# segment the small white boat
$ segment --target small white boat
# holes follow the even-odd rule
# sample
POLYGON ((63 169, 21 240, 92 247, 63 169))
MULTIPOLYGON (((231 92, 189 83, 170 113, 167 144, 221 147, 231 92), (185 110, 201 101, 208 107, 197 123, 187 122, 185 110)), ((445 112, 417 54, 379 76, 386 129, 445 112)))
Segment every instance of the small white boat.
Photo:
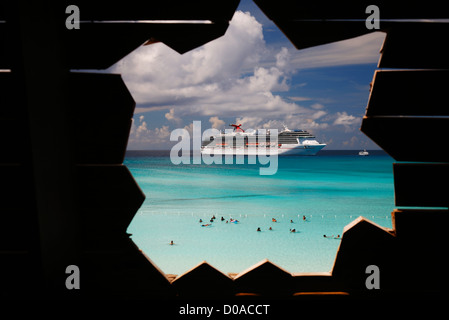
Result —
POLYGON ((369 154, 369 153, 365 148, 363 151, 359 151, 358 155, 361 156, 368 156, 369 154))

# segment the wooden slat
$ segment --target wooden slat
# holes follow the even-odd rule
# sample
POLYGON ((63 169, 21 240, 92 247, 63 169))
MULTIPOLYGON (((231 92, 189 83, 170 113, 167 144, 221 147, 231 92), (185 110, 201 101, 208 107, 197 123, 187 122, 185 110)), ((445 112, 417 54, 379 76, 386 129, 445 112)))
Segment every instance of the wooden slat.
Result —
POLYGON ((102 248, 87 248, 80 253, 82 263, 80 267, 81 273, 85 276, 82 276, 81 285, 83 298, 91 299, 95 299, 100 296, 105 299, 118 299, 124 297, 131 299, 151 299, 155 302, 154 298, 165 299, 169 297, 173 298, 173 291, 168 280, 162 270, 138 248, 128 236, 125 235, 121 237, 113 237, 109 236, 104 240, 105 244, 102 248))
POLYGON ((447 295, 446 290, 448 282, 446 277, 437 271, 439 267, 445 265, 447 260, 446 254, 449 241, 447 234, 447 227, 449 223, 449 210, 423 209, 395 209, 392 214, 398 245, 395 255, 396 261, 395 268, 399 271, 396 275, 396 279, 400 280, 400 291, 414 293, 414 297, 425 295, 432 295, 437 298, 441 298, 447 295), (415 278, 414 282, 410 283, 411 278, 415 278), (420 274, 423 276, 415 277, 416 274, 420 274))
POLYGON ((425 70, 421 71, 376 71, 366 114, 367 116, 392 115, 408 115, 445 116, 449 115, 449 109, 444 101, 447 99, 447 91, 449 87, 449 70, 425 70))
POLYGON ((70 109, 71 109, 70 116, 102 116, 106 111, 127 118, 131 118, 135 107, 135 102, 124 82, 120 74, 91 73, 74 72, 69 73, 69 84, 71 92, 76 93, 69 97, 70 109))
MULTIPOLYGON (((105 69, 111 66, 151 38, 157 39, 181 54, 200 46, 221 36, 226 32, 228 25, 226 20, 211 24, 177 23, 173 24, 165 23, 158 24, 154 23, 82 23, 79 30, 69 30, 64 27, 60 29, 61 37, 59 42, 62 47, 62 60, 69 69, 105 69)), ((0 69, 12 69, 14 57, 12 41, 13 37, 9 34, 5 24, 0 23, 0 69)), ((60 26, 65 26, 63 21, 60 26)))
POLYGON ((234 293, 234 285, 232 279, 220 271, 209 264, 205 261, 201 262, 201 263, 185 273, 176 278, 172 283, 179 296, 192 298, 193 297, 201 297, 206 298, 212 296, 232 296, 234 293), (207 281, 203 280, 207 279, 207 281))
POLYGON ((80 209, 106 209, 106 214, 108 210, 125 209, 132 209, 136 211, 128 210, 131 217, 123 217, 123 219, 128 219, 128 223, 123 227, 127 227, 135 213, 144 201, 145 197, 126 166, 121 165, 97 166, 81 165, 76 167, 76 190, 77 204, 80 209))
POLYGON ((364 12, 367 6, 373 4, 377 5, 380 9, 381 19, 401 19, 424 18, 447 18, 447 10, 443 3, 435 0, 431 0, 419 5, 412 5, 402 1, 396 1, 380 0, 376 1, 364 0, 348 0, 335 2, 323 1, 302 1, 280 0, 275 1, 269 0, 253 0, 264 12, 267 16, 276 22, 278 19, 365 19, 368 15, 364 12))
MULTIPOLYGON (((4 219, 3 214, 9 210, 17 210, 19 211, 27 208, 27 198, 32 196, 30 193, 32 182, 33 184, 32 177, 27 176, 28 172, 23 166, 14 164, 0 164, 0 188, 2 191, 0 194, 0 219, 4 219)), ((4 221, 0 223, 1 225, 4 221)))
POLYGON ((317 21, 277 20, 276 23, 281 30, 289 39, 293 43, 297 49, 302 49, 315 46, 343 40, 355 37, 369 33, 371 31, 367 29, 364 22, 358 21, 317 21))
POLYGON ((70 69, 106 69, 137 48, 152 36, 152 27, 147 25, 132 23, 134 24, 116 24, 112 23, 102 24, 98 24, 86 23, 81 26, 79 30, 62 30, 62 37, 61 41, 64 49, 65 63, 70 69))
POLYGON ((291 295, 292 281, 292 274, 276 265, 267 259, 266 259, 238 274, 234 279, 237 291, 241 293, 256 293, 264 295, 274 294, 275 295, 291 295))
POLYGON ((395 202, 396 206, 402 206, 411 207, 415 206, 428 207, 445 207, 449 206, 449 164, 412 164, 408 163, 404 164, 395 163, 393 167, 395 191, 395 202))
POLYGON ((26 133, 25 129, 20 126, 21 119, 15 118, 0 118, 0 152, 1 158, 0 162, 7 163, 21 163, 25 162, 24 156, 27 150, 24 150, 24 146, 26 145, 27 141, 26 133))
MULTIPOLYGON (((11 59, 11 54, 8 47, 8 35, 9 29, 7 25, 6 27, 6 23, 0 23, 0 69, 9 69, 11 65, 7 66, 6 61, 10 61, 11 59)), ((0 20, 2 20, 1 17, 0 20)))
POLYGON ((338 291, 336 292, 297 292, 292 295, 294 296, 347 296, 350 294, 347 292, 338 291))
MULTIPOLYGON (((35 244, 37 232, 36 210, 34 198, 34 188, 33 179, 30 169, 23 165, 9 164, 0 164, 0 251, 8 251, 15 252, 18 250, 31 250, 37 248, 37 244, 35 244)), ((0 294, 3 288, 0 290, 0 294)))
POLYGON ((416 24, 402 23, 397 25, 389 30, 385 39, 378 68, 416 68, 445 69, 449 69, 449 48, 445 40, 449 32, 449 24, 445 23, 422 23, 416 24))
POLYGON ((174 50, 181 54, 185 53, 224 35, 228 27, 228 22, 209 24, 162 24, 154 26, 153 37, 162 42, 174 50))
MULTIPOLYGON (((424 238, 426 242, 431 242, 437 239, 442 240, 435 243, 443 244, 448 242, 446 232, 449 222, 449 210, 433 209, 395 209, 392 213, 392 221, 396 236, 401 240, 421 242, 424 238), (419 233, 419 237, 415 236, 419 233)), ((425 247, 426 252, 429 248, 425 247)), ((438 246, 434 246, 439 250, 438 246)))
POLYGON ((66 16, 65 9, 68 5, 76 4, 80 10, 80 15, 82 20, 201 20, 224 21, 230 21, 239 3, 239 0, 193 0, 189 1, 181 0, 147 1, 135 0, 127 0, 126 3, 114 2, 106 0, 78 0, 75 2, 67 0, 55 0, 52 8, 56 13, 61 13, 61 17, 65 20, 66 16))
POLYGON ((292 295, 294 296, 302 292, 337 292, 342 290, 343 288, 340 282, 334 280, 337 280, 332 276, 331 272, 308 272, 306 273, 293 273, 293 292, 296 292, 292 295))
POLYGON ((13 78, 13 74, 10 72, 0 72, 0 86, 1 90, 0 99, 0 118, 5 117, 10 117, 17 116, 17 109, 14 104, 15 98, 15 87, 13 83, 14 79, 13 78))
POLYGON ((76 163, 81 164, 119 164, 123 162, 131 124, 135 103, 120 75, 110 74, 82 73, 69 73, 69 85, 72 92, 76 92, 69 100, 69 116, 71 127, 71 139, 74 145, 73 156, 76 163))
MULTIPOLYGON (((365 273, 366 267, 371 264, 379 266, 382 272, 384 291, 389 284, 393 265, 390 260, 394 251, 395 240, 390 229, 382 227, 360 216, 344 228, 341 242, 337 253, 332 271, 332 276, 339 280, 343 285, 340 290, 351 292, 354 290, 366 290, 365 283, 359 280, 365 278, 365 273)), ((363 210, 361 210, 360 214, 363 214, 363 210)))
POLYGON ((90 23, 82 24, 79 30, 62 30, 63 36, 63 43, 65 57, 64 61, 70 69, 106 69, 137 48, 151 38, 153 38, 164 43, 181 54, 200 46, 224 34, 228 26, 227 22, 212 24, 157 24, 135 23, 90 23))
MULTIPOLYGON (((87 240, 91 240, 95 239, 95 243, 101 243, 105 241, 107 235, 114 233, 117 237, 120 234, 125 236, 127 227, 128 227, 145 198, 145 196, 140 189, 128 169, 123 165, 94 166, 82 165, 76 167, 76 204, 79 214, 79 222, 82 229, 83 237, 87 240)), ((93 242, 88 246, 94 246, 93 242)))
POLYGON ((351 38, 376 30, 368 30, 365 25, 365 20, 370 16, 366 12, 366 8, 373 4, 377 5, 380 11, 380 29, 386 32, 404 25, 409 26, 416 25, 418 29, 423 23, 418 19, 431 18, 447 18, 446 9, 443 4, 435 0, 419 6, 408 5, 401 2, 383 0, 374 2, 366 0, 349 0, 342 2, 323 2, 317 1, 313 2, 282 0, 278 1, 262 0, 253 0, 261 9, 286 35, 298 49, 319 45, 351 38), (393 22, 394 19, 417 19, 417 21, 409 22, 393 22))
POLYGON ((447 129, 449 125, 449 118, 430 118, 408 117, 364 117, 360 130, 364 133, 397 161, 449 162, 449 155, 446 148, 447 129))
POLYGON ((0 153, 1 157, 0 162, 5 163, 24 163, 30 155, 27 148, 29 145, 29 132, 26 126, 27 115, 26 108, 22 106, 23 99, 25 90, 20 84, 17 73, 11 72, 0 72, 0 153))
MULTIPOLYGON (((99 24, 85 23, 77 30, 69 30, 65 28, 64 21, 61 21, 60 38, 58 38, 58 43, 61 47, 61 57, 59 60, 63 63, 70 69, 106 69, 138 47, 152 36, 153 25, 133 23, 126 24, 122 23, 118 24, 110 23, 99 24)), ((7 27, 8 23, 0 24, 0 68, 5 69, 13 69, 15 59, 17 59, 17 43, 21 39, 14 33, 18 31, 7 27), (2 35, 5 35, 5 40, 2 39, 2 35)))

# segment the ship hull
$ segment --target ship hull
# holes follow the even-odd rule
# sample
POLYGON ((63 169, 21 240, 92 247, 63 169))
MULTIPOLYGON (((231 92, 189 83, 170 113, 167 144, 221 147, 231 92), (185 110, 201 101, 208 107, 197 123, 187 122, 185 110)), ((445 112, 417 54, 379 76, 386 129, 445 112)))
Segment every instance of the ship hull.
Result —
POLYGON ((226 147, 222 148, 218 147, 204 147, 200 150, 202 154, 217 155, 252 155, 256 156, 271 155, 295 155, 312 156, 317 154, 320 150, 326 146, 326 144, 317 144, 315 145, 308 145, 284 146, 273 148, 234 148, 226 147))

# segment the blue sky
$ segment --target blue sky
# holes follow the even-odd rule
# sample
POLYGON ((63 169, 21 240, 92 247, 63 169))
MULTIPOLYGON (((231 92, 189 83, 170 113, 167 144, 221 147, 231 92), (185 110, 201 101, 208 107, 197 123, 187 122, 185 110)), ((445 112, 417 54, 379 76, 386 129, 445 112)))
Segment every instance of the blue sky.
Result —
POLYGON ((284 122, 290 129, 305 129, 315 134, 320 142, 328 143, 327 149, 379 149, 376 145, 363 135, 359 130, 369 94, 369 86, 376 68, 380 50, 384 37, 383 33, 375 33, 352 39, 297 51, 280 30, 264 15, 252 1, 243 0, 235 14, 225 35, 201 47, 181 55, 161 43, 140 47, 112 67, 109 71, 120 73, 137 103, 127 149, 169 149, 174 143, 169 140, 171 131, 177 128, 191 129, 193 120, 202 120, 202 130, 210 128, 226 129, 228 124, 238 122, 245 128, 281 128, 284 122))

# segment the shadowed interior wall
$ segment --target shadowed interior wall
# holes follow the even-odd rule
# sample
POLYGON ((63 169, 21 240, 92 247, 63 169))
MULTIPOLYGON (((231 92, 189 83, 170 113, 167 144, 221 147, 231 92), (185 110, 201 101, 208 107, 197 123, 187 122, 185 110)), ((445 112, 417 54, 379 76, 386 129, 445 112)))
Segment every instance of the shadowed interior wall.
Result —
MULTIPOLYGON (((448 84, 446 55, 441 53, 443 40, 447 38, 447 26, 443 23, 428 24, 422 21, 381 23, 382 31, 387 32, 379 67, 414 69, 376 72, 366 114, 360 129, 395 159, 394 169, 396 206, 406 208, 393 211, 393 229, 382 228, 363 218, 358 218, 345 228, 333 269, 330 273, 292 274, 265 260, 235 276, 225 275, 206 262, 171 281, 130 239, 125 230, 145 198, 123 161, 135 103, 119 75, 69 71, 73 69, 105 69, 145 42, 161 41, 181 53, 185 52, 223 35, 239 1, 200 1, 144 2, 131 0, 117 6, 105 1, 79 1, 86 22, 78 30, 66 30, 65 25, 67 1, 30 3, 5 1, 0 6, 0 49, 0 83, 0 130, 2 144, 0 150, 0 231, 0 293, 1 297, 78 298, 155 298, 204 296, 211 297, 289 297, 295 299, 333 297, 348 298, 443 297, 448 280, 442 269, 442 257, 448 243, 443 227, 448 223, 447 199, 448 159, 439 139, 447 137, 445 129, 448 121, 443 91, 448 84), (65 267, 73 264, 80 267, 82 290, 67 290, 65 267), (381 290, 368 290, 365 285, 367 265, 378 265, 381 271, 381 290), (210 24, 128 24, 117 21, 154 20, 209 20, 210 24), (424 39, 419 50, 408 50, 405 59, 403 49, 415 47, 415 39, 424 39), (194 286, 207 275, 209 285, 194 286), (111 20, 109 24, 93 23, 92 20, 111 20), (112 133, 105 136, 105 128, 112 133)), ((344 39, 369 32, 364 26, 366 1, 349 1, 328 7, 311 3, 255 0, 256 4, 273 20, 298 49, 344 39), (350 18, 355 21, 332 21, 350 18)), ((384 18, 444 18, 442 4, 432 1, 418 7, 404 7, 382 1, 378 4, 384 18)))

